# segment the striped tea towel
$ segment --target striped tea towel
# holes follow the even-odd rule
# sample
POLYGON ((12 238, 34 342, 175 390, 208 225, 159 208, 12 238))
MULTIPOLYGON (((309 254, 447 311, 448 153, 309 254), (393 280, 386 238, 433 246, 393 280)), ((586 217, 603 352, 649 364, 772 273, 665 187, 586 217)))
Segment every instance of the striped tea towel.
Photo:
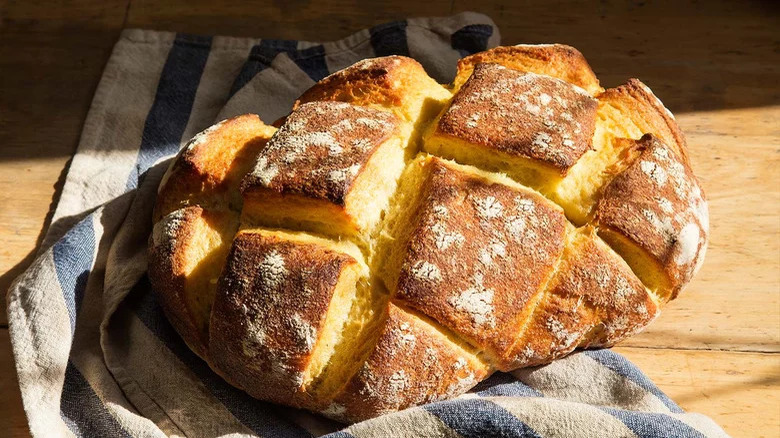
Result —
POLYGON ((224 436, 302 437, 329 434, 333 437, 426 436, 518 436, 541 437, 564 436, 693 437, 726 435, 709 418, 684 412, 624 358, 607 350, 581 352, 544 367, 497 374, 461 398, 410 409, 347 427, 309 413, 258 401, 225 383, 185 346, 164 317, 146 278, 146 247, 156 189, 167 163, 185 141, 217 120, 252 111, 268 123, 285 114, 300 93, 329 73, 367 57, 396 54, 414 57, 440 82, 452 80, 457 58, 497 45, 500 37, 492 21, 483 15, 466 13, 447 18, 411 19, 373 27, 336 42, 325 43, 196 36, 141 30, 125 30, 113 51, 96 92, 43 248, 32 266, 13 283, 8 296, 10 331, 23 402, 34 436, 224 436))

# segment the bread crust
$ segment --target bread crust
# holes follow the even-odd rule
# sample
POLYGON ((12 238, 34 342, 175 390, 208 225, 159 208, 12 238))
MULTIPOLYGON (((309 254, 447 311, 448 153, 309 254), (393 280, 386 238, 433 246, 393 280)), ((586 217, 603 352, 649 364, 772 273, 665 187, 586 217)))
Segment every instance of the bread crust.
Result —
POLYGON ((637 146, 642 152, 636 161, 608 184, 596 208, 596 220, 603 233, 614 233, 623 237, 648 255, 648 259, 668 278, 668 287, 657 291, 666 299, 674 298, 683 286, 689 282, 703 258, 709 231, 709 222, 707 202, 696 178, 686 161, 674 149, 650 133, 637 140, 637 146))
POLYGON ((371 156, 385 141, 399 132, 399 120, 391 113, 338 102, 312 102, 302 106, 288 117, 282 126, 258 157, 253 169, 242 181, 242 191, 246 193, 266 190, 282 194, 293 194, 344 206, 349 190, 371 156))
POLYGON ((604 347, 610 346, 641 330, 659 314, 658 306, 653 295, 644 286, 624 261, 601 240, 592 226, 587 226, 570 233, 566 249, 555 275, 548 286, 544 296, 533 312, 522 335, 513 347, 514 362, 511 367, 516 368, 543 364, 572 352, 575 348, 604 347))
POLYGON ((307 398, 303 384, 303 376, 316 345, 337 284, 345 270, 359 262, 351 256, 314 243, 293 242, 270 233, 242 231, 234 239, 223 275, 220 279, 211 319, 210 350, 213 365, 234 380, 253 396, 280 403, 292 403, 303 406, 312 406, 313 402, 307 398))
POLYGON ((407 226, 412 230, 407 241, 399 243, 406 255, 396 284, 388 285, 396 299, 430 316, 489 355, 498 369, 508 369, 508 352, 521 326, 517 321, 529 303, 551 276, 556 262, 564 247, 567 222, 560 208, 535 192, 516 185, 506 185, 469 172, 468 168, 433 157, 428 157, 425 164, 430 175, 426 182, 416 215, 407 226))
POLYGON ((362 106, 382 107, 393 111, 402 118, 408 121, 413 121, 419 115, 411 111, 412 102, 424 97, 417 94, 425 94, 424 89, 429 87, 434 88, 434 94, 446 94, 442 88, 427 75, 421 64, 413 59, 401 56, 388 56, 365 59, 330 75, 314 85, 300 96, 293 106, 293 112, 307 102, 324 101, 340 101, 362 106))
POLYGON ((401 56, 365 60, 323 79, 300 97, 291 114, 279 121, 279 131, 250 114, 226 120, 197 135, 176 158, 161 183, 149 245, 149 277, 170 322, 192 350, 230 383, 261 399, 318 412, 336 420, 351 422, 461 394, 495 371, 543 364, 581 348, 610 346, 649 325, 665 301, 675 297, 702 263, 708 235, 707 201, 689 165, 686 142, 672 115, 638 79, 605 91, 580 53, 566 45, 500 47, 461 60, 456 80, 448 89, 434 82, 417 62, 401 56), (565 217, 577 211, 577 227, 565 217))
MULTIPOLYGON (((202 331, 203 321, 199 321, 195 311, 190 305, 187 298, 188 250, 197 243, 195 238, 198 231, 196 223, 200 219, 211 221, 226 235, 231 235, 237 227, 237 214, 230 211, 206 210, 199 206, 188 206, 170 213, 157 222, 149 239, 149 263, 148 274, 168 319, 190 348, 202 358, 207 357, 208 345, 208 333, 202 331)), ((214 262, 220 264, 220 259, 214 262)))
POLYGON ((424 319, 389 302, 386 323, 372 352, 356 375, 349 381, 342 392, 330 403, 321 410, 323 414, 339 421, 354 422, 413 406, 445 399, 465 392, 492 373, 492 369, 469 349, 455 343, 439 330, 424 319))
POLYGON ((240 210, 241 206, 238 185, 248 170, 250 164, 274 133, 275 129, 263 124, 256 114, 245 114, 221 121, 196 135, 183 148, 171 164, 160 184, 154 215, 155 222, 167 214, 186 205, 199 205, 225 209, 240 210))
POLYGON ((521 44, 513 46, 502 46, 462 58, 458 63, 458 72, 453 83, 453 88, 457 89, 469 78, 475 66, 486 63, 496 63, 515 70, 540 74, 551 76, 583 88, 593 96, 603 91, 598 80, 583 55, 576 49, 570 46, 559 44, 545 44, 533 45, 521 44))
POLYGON ((498 64, 478 64, 467 81, 454 96, 451 105, 442 113, 433 135, 454 137, 484 149, 486 153, 497 152, 512 156, 520 156, 550 167, 563 176, 591 146, 597 106, 597 101, 580 88, 558 79, 533 73, 525 73, 509 69, 498 64))
POLYGON ((670 147, 689 165, 689 160, 686 140, 673 115, 655 95, 649 87, 637 79, 633 78, 624 84, 614 88, 608 89, 596 97, 600 103, 617 107, 624 119, 618 122, 625 123, 635 123, 644 134, 652 134, 659 138, 670 147))

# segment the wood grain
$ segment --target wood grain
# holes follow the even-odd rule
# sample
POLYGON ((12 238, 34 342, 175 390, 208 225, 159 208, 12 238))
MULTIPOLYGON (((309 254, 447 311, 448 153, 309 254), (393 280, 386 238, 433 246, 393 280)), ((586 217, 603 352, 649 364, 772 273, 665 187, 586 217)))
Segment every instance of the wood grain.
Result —
MULTIPOLYGON (((125 0, 80 0, 67 5, 53 0, 30 2, 0 0, 0 134, 0 236, 3 244, 0 248, 0 291, 5 292, 12 282, 32 261, 62 186, 66 166, 76 148, 81 128, 103 68, 123 23, 126 4, 125 0)), ((6 313, 1 312, 0 324, 7 324, 6 313)), ((5 293, 1 294, 3 307, 5 293)))
POLYGON ((780 384, 780 356, 775 354, 716 351, 664 350, 640 348, 616 347, 615 351, 625 356, 640 368, 666 394, 687 411, 702 413, 710 417, 728 433, 734 437, 777 437, 780 433, 780 393, 777 389, 780 384))
MULTIPOLYGON (((598 2, 486 0, 478 4, 461 0, 434 0, 427 2, 404 0, 251 1, 229 4, 200 0, 158 2, 151 0, 75 0, 67 4, 53 0, 30 2, 0 0, 0 223, 0 292, 30 263, 59 192, 66 167, 78 141, 81 127, 104 65, 122 27, 137 27, 195 33, 311 40, 338 39, 367 26, 409 16, 442 15, 476 8, 495 19, 505 43, 563 42, 576 46, 585 54, 605 86, 618 85, 630 77, 641 77, 676 114, 689 142, 694 167, 710 200, 712 237, 705 265, 695 280, 647 331, 618 347, 684 408, 709 415, 734 436, 780 436, 779 368, 780 336, 780 166, 780 51, 780 2, 617 1, 603 0, 598 2)), ((0 328, 0 389, 11 396, 0 404, 0 420, 15 437, 27 434, 6 331, 0 328)), ((0 312, 0 326, 6 322, 5 312, 0 312)))
POLYGON ((1 428, 7 436, 18 437, 25 437, 30 435, 25 414, 22 405, 21 396, 11 351, 11 346, 9 334, 7 329, 0 329, 0 394, 3 394, 3 400, 0 404, 0 420, 1 428))
POLYGON ((341 0, 313 1, 297 0, 272 2, 255 0, 227 4, 219 2, 178 0, 168 1, 164 5, 154 0, 133 0, 128 11, 127 27, 152 28, 191 33, 318 41, 328 41, 342 38, 352 33, 373 25, 414 16, 434 16, 449 15, 452 0, 406 1, 382 0, 367 2, 360 0, 341 0))

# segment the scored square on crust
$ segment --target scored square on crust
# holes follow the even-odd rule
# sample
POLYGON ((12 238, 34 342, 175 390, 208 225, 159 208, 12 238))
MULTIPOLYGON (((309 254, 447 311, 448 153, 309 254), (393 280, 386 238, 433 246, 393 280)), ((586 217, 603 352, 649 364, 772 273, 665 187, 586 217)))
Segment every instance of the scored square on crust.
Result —
POLYGON ((454 340, 439 330, 426 317, 411 313, 393 304, 388 302, 386 321, 372 350, 361 367, 329 405, 320 410, 326 416, 342 421, 356 422, 381 414, 441 400, 463 393, 485 378, 492 372, 492 368, 477 356, 472 348, 454 340))
POLYGON ((239 187, 241 180, 249 170, 255 157, 263 148, 277 129, 264 124, 256 114, 243 114, 217 123, 197 134, 184 146, 163 177, 158 192, 154 215, 155 222, 171 212, 187 205, 199 205, 210 208, 239 210, 241 205, 239 187))
POLYGON ((243 219, 250 223, 269 226, 308 230, 331 236, 356 236, 365 240, 379 220, 403 168, 409 140, 400 129, 401 121, 389 112, 337 102, 311 102, 303 105, 290 115, 257 158, 253 171, 246 176, 242 184, 244 199, 243 219))
MULTIPOLYGON (((293 400, 311 407, 311 401, 306 394, 308 387, 319 375, 341 341, 341 331, 356 298, 364 287, 368 272, 358 248, 348 242, 336 242, 302 233, 255 229, 246 229, 239 232, 234 240, 218 287, 211 318, 210 339, 211 358, 215 367, 225 373, 253 396, 282 403, 289 403, 293 400), (262 388, 257 388, 256 381, 264 381, 262 388)), ((355 341, 347 338, 346 343, 355 341)))
POLYGON ((656 301, 622 258, 597 236, 595 229, 591 226, 584 226, 570 234, 566 247, 554 277, 547 286, 544 296, 526 323, 527 328, 512 348, 515 368, 538 365, 568 354, 578 347, 590 347, 609 346, 642 329, 654 319, 659 313, 656 301))
POLYGON ((478 64, 467 81, 454 96, 450 104, 433 123, 426 134, 423 147, 427 152, 486 169, 506 173, 515 179, 536 188, 540 188, 558 183, 583 154, 591 148, 597 105, 597 101, 581 88, 552 77, 512 70, 497 64, 478 64))
POLYGON ((620 253, 648 287, 666 300, 674 298, 682 287, 689 282, 703 260, 709 229, 709 220, 707 202, 695 176, 686 161, 675 150, 650 133, 635 142, 642 153, 626 170, 614 178, 606 187, 595 209, 595 219, 599 229, 599 234, 620 253))
POLYGON ((537 193, 506 179, 430 156, 421 156, 410 165, 411 171, 404 175, 414 182, 399 189, 418 192, 415 197, 402 200, 406 210, 397 218, 389 218, 388 227, 383 233, 387 238, 378 244, 380 259, 374 263, 383 265, 379 273, 395 300, 424 313, 486 352, 499 369, 505 369, 509 350, 521 328, 521 321, 553 272, 555 264, 563 250, 566 233, 570 226, 560 208, 537 193))
POLYGON ((609 88, 597 96, 598 108, 592 146, 570 170, 562 182, 546 195, 563 207, 571 221, 578 225, 582 225, 591 220, 594 208, 603 189, 614 177, 626 169, 638 156, 635 140, 639 139, 647 132, 660 138, 668 145, 674 149, 685 159, 685 140, 672 115, 646 85, 635 79, 630 79, 627 83, 614 88, 609 88))
POLYGON ((301 95, 295 103, 293 110, 308 102, 319 101, 339 101, 361 106, 368 106, 393 111, 401 118, 413 124, 418 125, 428 121, 436 115, 447 100, 451 97, 451 93, 428 75, 420 63, 412 58, 401 56, 387 56, 362 60, 321 80, 301 95))
POLYGON ((526 72, 530 72, 554 77, 578 86, 595 96, 604 90, 583 55, 575 47, 559 44, 520 44, 513 46, 501 46, 465 57, 459 60, 457 74, 453 84, 453 89, 457 90, 466 82, 476 65, 484 63, 490 63, 499 64, 511 69, 526 72))

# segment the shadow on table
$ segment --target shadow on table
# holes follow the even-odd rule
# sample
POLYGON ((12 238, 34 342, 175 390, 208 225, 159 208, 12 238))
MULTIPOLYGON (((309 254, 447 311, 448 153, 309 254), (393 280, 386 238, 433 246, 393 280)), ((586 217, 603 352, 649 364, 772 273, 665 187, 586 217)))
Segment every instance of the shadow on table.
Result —
MULTIPOLYGON (((776 388, 780 386, 780 369, 777 369, 778 375, 769 377, 752 379, 747 381, 733 383, 726 385, 720 385, 716 388, 709 388, 705 391, 701 390, 696 390, 675 395, 674 399, 679 405, 684 406, 691 402, 705 398, 739 392, 743 391, 747 388, 755 388, 759 386, 764 387, 774 387, 776 388)), ((760 400, 756 400, 756 403, 760 403, 760 400)))

